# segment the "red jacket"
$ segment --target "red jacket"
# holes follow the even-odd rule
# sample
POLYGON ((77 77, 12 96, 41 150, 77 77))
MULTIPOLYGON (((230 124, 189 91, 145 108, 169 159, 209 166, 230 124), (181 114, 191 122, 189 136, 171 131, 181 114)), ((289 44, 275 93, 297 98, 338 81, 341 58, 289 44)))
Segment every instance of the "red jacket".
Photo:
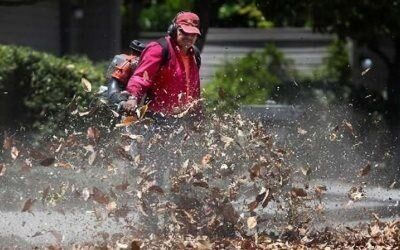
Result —
POLYGON ((195 54, 192 48, 189 52, 189 61, 190 69, 189 80, 187 83, 185 68, 182 60, 180 56, 179 48, 174 41, 168 36, 166 38, 169 48, 169 57, 168 61, 161 65, 162 57, 162 46, 157 42, 150 42, 142 53, 140 62, 134 73, 129 80, 126 89, 129 93, 137 97, 139 101, 146 93, 151 97, 151 101, 149 105, 149 110, 153 112, 160 112, 166 114, 172 114, 180 112, 192 101, 200 99, 200 85, 199 68, 196 63, 195 54))

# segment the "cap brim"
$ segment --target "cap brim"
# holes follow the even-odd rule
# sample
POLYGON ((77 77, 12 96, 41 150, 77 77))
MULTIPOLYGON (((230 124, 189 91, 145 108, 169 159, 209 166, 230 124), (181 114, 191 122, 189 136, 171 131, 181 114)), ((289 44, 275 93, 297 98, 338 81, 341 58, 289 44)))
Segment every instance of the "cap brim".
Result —
POLYGON ((180 25, 181 29, 182 28, 185 33, 194 34, 201 35, 201 34, 198 28, 188 25, 180 25))

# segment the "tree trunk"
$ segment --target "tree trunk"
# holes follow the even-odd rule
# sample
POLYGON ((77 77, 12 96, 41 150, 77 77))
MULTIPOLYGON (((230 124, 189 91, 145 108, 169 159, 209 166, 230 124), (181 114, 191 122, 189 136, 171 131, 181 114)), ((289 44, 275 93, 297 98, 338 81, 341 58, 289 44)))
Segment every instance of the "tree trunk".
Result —
POLYGON ((200 19, 200 23, 201 27, 200 27, 202 34, 201 39, 198 40, 197 44, 196 44, 198 48, 202 51, 205 42, 208 29, 210 22, 210 18, 209 14, 211 10, 211 0, 196 0, 194 4, 194 12, 198 14, 200 19))

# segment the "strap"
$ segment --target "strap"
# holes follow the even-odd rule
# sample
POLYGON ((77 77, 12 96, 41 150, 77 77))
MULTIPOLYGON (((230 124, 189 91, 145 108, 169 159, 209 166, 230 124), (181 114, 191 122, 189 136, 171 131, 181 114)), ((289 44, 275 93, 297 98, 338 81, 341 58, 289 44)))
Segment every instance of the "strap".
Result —
MULTIPOLYGON (((161 66, 163 66, 169 61, 170 57, 168 43, 165 37, 160 37, 156 42, 160 44, 162 48, 162 59, 161 66)), ((200 50, 195 46, 193 46, 193 48, 195 56, 196 63, 198 67, 199 69, 201 65, 201 59, 200 50)))
POLYGON ((168 43, 165 37, 160 37, 156 42, 160 44, 162 48, 162 57, 161 66, 163 66, 169 61, 170 57, 169 49, 168 44, 168 43))

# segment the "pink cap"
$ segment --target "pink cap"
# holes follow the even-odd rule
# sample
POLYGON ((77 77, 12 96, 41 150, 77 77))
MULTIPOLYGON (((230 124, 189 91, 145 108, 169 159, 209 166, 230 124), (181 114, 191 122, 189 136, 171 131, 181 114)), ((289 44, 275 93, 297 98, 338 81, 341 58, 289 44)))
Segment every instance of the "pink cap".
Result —
POLYGON ((199 18, 197 15, 191 12, 182 12, 177 15, 175 22, 178 26, 182 28, 185 33, 193 34, 197 34, 200 35, 199 24, 200 23, 199 18))

